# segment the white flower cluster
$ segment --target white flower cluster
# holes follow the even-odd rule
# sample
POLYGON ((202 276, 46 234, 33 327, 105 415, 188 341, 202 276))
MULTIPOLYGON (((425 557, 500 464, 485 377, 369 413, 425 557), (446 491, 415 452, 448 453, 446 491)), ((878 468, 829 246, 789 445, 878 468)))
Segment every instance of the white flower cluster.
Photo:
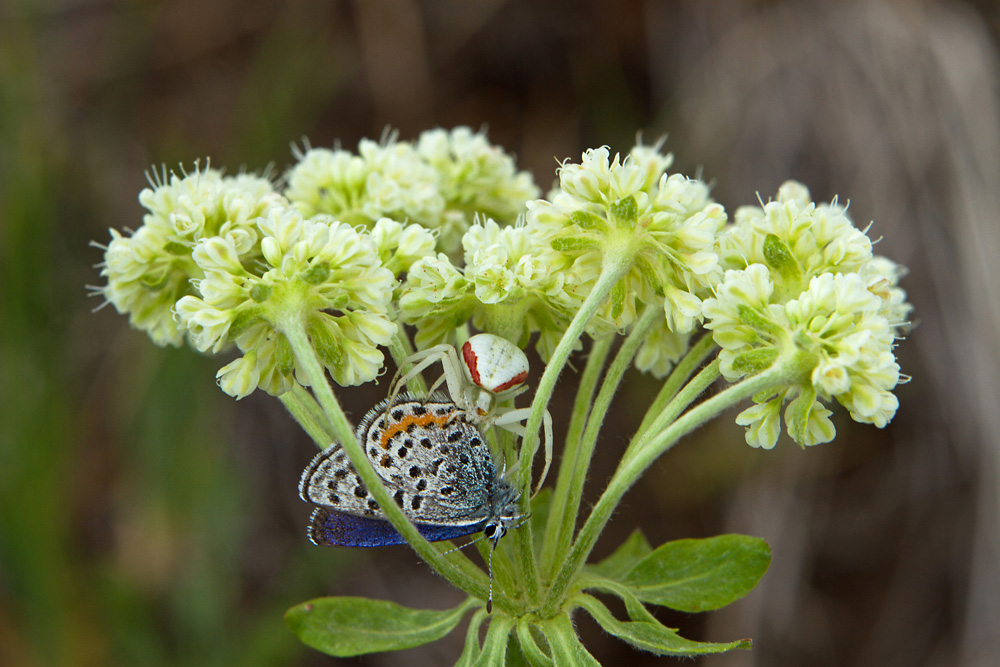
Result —
POLYGON ((460 126, 450 131, 433 130, 422 133, 415 144, 397 140, 393 134, 381 143, 365 139, 360 142, 357 156, 343 149, 332 150, 320 148, 307 150, 286 176, 288 185, 284 195, 307 217, 324 212, 350 224, 370 226, 383 217, 420 225, 438 232, 438 248, 448 254, 458 250, 462 235, 477 215, 485 215, 505 224, 512 223, 523 210, 526 201, 537 196, 539 191, 529 173, 516 170, 513 159, 499 148, 489 143, 484 134, 460 126))
POLYGON ((780 432, 780 409, 789 400, 784 416, 789 435, 803 447, 832 440, 835 431, 823 401, 838 400, 856 421, 886 426, 899 405, 892 391, 901 378, 893 352, 894 342, 906 323, 909 307, 897 282, 903 271, 893 261, 873 256, 869 237, 853 226, 843 206, 811 203, 806 187, 791 181, 782 186, 777 199, 762 206, 738 209, 735 223, 719 238, 719 248, 728 269, 714 297, 704 302, 705 324, 721 347, 720 368, 730 382, 763 370, 784 355, 796 354, 809 361, 801 378, 778 391, 754 398, 757 404, 739 415, 737 422, 747 427, 747 442, 754 446, 773 448, 780 432))
POLYGON ((186 174, 163 176, 159 184, 140 193, 139 201, 146 210, 142 225, 132 235, 124 235, 113 229, 105 252, 101 275, 108 280, 102 291, 104 298, 122 313, 127 313, 133 326, 144 331, 159 345, 180 345, 184 339, 185 331, 178 327, 172 316, 173 304, 184 295, 195 293, 190 281, 203 275, 191 257, 194 246, 203 239, 218 235, 229 235, 245 246, 253 246, 256 241, 255 218, 283 200, 266 179, 251 175, 225 176, 218 170, 206 168, 186 174))
POLYGON ((405 323, 415 326, 418 348, 456 340, 470 326, 527 347, 532 336, 542 359, 548 359, 575 317, 587 307, 586 333, 595 337, 627 332, 643 312, 664 312, 640 345, 634 363, 639 369, 662 378, 685 353, 700 322, 713 333, 723 376, 732 383, 774 368, 793 368, 784 384, 753 397, 756 404, 738 416, 752 446, 773 448, 784 423, 791 438, 804 446, 829 441, 835 433, 827 404, 836 399, 856 420, 884 427, 898 409, 893 390, 901 378, 892 348, 908 322, 910 306, 898 284, 903 268, 873 253, 871 241, 838 203, 815 204, 803 184, 784 183, 773 202, 737 209, 732 225, 704 182, 667 172, 673 159, 655 146, 636 145, 624 158, 601 148, 585 151, 580 162, 561 164, 558 185, 542 200, 528 173, 516 171, 511 157, 468 128, 426 131, 415 142, 362 140, 356 155, 344 150, 310 149, 286 175, 286 189, 279 193, 267 179, 251 175, 225 176, 212 168, 165 176, 139 196, 147 212, 140 228, 128 236, 112 230, 102 270, 105 298, 159 344, 189 344, 213 353, 237 347, 243 355, 218 371, 220 387, 239 398, 259 387, 277 395, 304 381, 286 332, 302 331, 333 379, 346 386, 376 378, 383 364, 382 350, 405 323))
POLYGON ((242 398, 258 387, 277 395, 291 388, 293 380, 307 385, 296 372, 296 363, 281 330, 289 319, 301 321, 315 351, 340 385, 354 385, 369 381, 378 374, 384 359, 378 346, 387 344, 396 330, 396 324, 389 319, 388 308, 395 280, 392 272, 382 266, 373 240, 345 224, 320 216, 306 220, 294 208, 273 208, 256 222, 261 234, 261 250, 266 267, 259 275, 243 269, 237 244, 229 237, 214 237, 200 241, 192 256, 206 276, 196 284, 202 296, 184 296, 175 307, 180 323, 190 331, 197 349, 217 351, 232 341, 246 354, 219 371, 220 386, 229 394, 242 398))
POLYGON ((525 347, 532 333, 540 333, 536 346, 543 358, 549 358, 571 314, 570 305, 565 302, 564 273, 552 270, 553 253, 523 226, 501 227, 491 220, 485 220, 472 226, 463 237, 465 268, 455 267, 445 254, 424 257, 412 266, 400 300, 402 321, 416 325, 418 347, 425 347, 450 340, 456 329, 470 320, 477 329, 504 336, 525 347))
POLYGON ((701 318, 701 303, 721 276, 715 239, 728 220, 722 206, 711 200, 706 183, 677 174, 666 174, 673 158, 659 152, 659 146, 635 146, 623 161, 618 154, 612 158, 606 147, 586 151, 580 164, 564 163, 559 171, 559 185, 546 200, 529 202, 528 226, 556 249, 556 266, 566 272, 567 297, 576 306, 589 294, 608 263, 622 262, 628 268, 590 328, 593 335, 629 328, 640 310, 651 305, 664 308, 664 322, 644 346, 637 360, 638 367, 662 377, 686 348, 688 336, 701 318))

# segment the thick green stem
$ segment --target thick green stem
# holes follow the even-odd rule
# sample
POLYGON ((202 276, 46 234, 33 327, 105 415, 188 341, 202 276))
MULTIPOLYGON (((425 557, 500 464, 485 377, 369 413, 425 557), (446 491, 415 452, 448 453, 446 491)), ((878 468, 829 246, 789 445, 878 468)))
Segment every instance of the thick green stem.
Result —
POLYGON ((542 614, 555 614, 560 607, 562 598, 586 560, 620 500, 651 464, 681 438, 727 409, 759 392, 787 383, 801 373, 797 360, 791 358, 757 375, 746 379, 692 408, 667 428, 652 437, 627 460, 623 460, 604 492, 581 529, 570 553, 549 589, 542 614))
POLYGON ((330 429, 325 416, 313 397, 305 388, 295 383, 290 391, 285 392, 279 397, 286 408, 296 421, 307 433, 321 450, 330 446, 335 439, 330 429))
POLYGON ((580 380, 566 437, 557 480, 549 511, 546 527, 546 537, 543 544, 541 561, 546 572, 550 569, 544 565, 553 561, 557 542, 551 536, 556 534, 565 511, 571 482, 575 469, 580 444, 600 375, 614 339, 612 335, 594 341, 587 359, 587 363, 580 380))
MULTIPOLYGON (((332 427, 332 431, 367 488, 394 527, 432 568, 464 591, 485 599, 489 591, 489 583, 483 572, 477 568, 463 555, 456 552, 450 560, 441 555, 419 532, 402 510, 397 506, 376 472, 371 466, 360 444, 354 434, 354 428, 344 414, 327 380, 323 367, 311 345, 303 326, 297 318, 293 317, 282 323, 281 330, 286 337, 295 355, 296 360, 332 427)), ((498 591, 494 597, 498 606, 512 613, 515 609, 513 602, 498 591)))
POLYGON ((662 411, 693 373, 716 348, 712 335, 709 333, 702 336, 688 351, 675 367, 647 411, 641 424, 632 438, 633 442, 648 430, 653 421, 662 411))
MULTIPOLYGON (((393 359, 399 371, 406 371, 403 368, 404 362, 414 353, 414 349, 401 324, 397 331, 390 340, 388 348, 393 359)), ((407 384, 415 391, 419 394, 426 394, 426 385, 422 376, 418 375, 410 380, 407 384)))
MULTIPOLYGON (((596 399, 590 411, 585 431, 577 446, 564 507, 555 531, 547 533, 547 539, 555 542, 554 554, 564 554, 568 552, 582 499, 583 490, 600 430, 613 398, 627 369, 631 367, 635 355, 651 329, 663 318, 663 311, 658 305, 647 308, 635 323, 632 330, 620 348, 606 374, 596 399)), ((543 561, 544 573, 551 577, 560 563, 552 561, 543 561)))
POLYGON ((654 418, 648 429, 636 433, 631 440, 621 460, 619 467, 625 464, 636 452, 640 451, 647 445, 649 441, 658 436, 665 429, 707 389, 720 377, 719 363, 717 359, 702 370, 686 385, 675 396, 654 418))
MULTIPOLYGON (((536 389, 526 427, 526 434, 522 441, 518 474, 519 478, 517 486, 521 489, 522 510, 527 514, 530 508, 532 463, 539 444, 539 430, 557 380, 571 353, 589 321, 602 305, 614 286, 628 270, 629 264, 620 258, 612 258, 609 254, 605 260, 600 276, 568 327, 548 362, 536 389)), ((529 521, 522 530, 516 531, 516 546, 529 600, 533 603, 537 601, 539 584, 535 561, 532 530, 529 521)))

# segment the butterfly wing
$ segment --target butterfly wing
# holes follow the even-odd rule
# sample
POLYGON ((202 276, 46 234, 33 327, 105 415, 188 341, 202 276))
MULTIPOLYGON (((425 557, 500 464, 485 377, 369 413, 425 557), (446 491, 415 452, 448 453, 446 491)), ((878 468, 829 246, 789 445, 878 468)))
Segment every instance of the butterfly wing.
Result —
POLYGON ((391 406, 381 405, 367 415, 358 430, 358 436, 372 465, 394 493, 394 498, 414 521, 455 525, 471 525, 480 523, 488 514, 493 485, 498 482, 491 452, 478 428, 464 419, 464 413, 453 403, 443 400, 414 400, 408 396, 391 406))
MULTIPOLYGON (((386 519, 351 515, 324 507, 318 507, 311 516, 308 534, 312 543, 321 546, 372 547, 397 545, 405 543, 405 539, 386 519)), ((429 541, 447 540, 465 536, 481 530, 482 525, 462 526, 446 526, 422 524, 415 524, 421 534, 429 541)))

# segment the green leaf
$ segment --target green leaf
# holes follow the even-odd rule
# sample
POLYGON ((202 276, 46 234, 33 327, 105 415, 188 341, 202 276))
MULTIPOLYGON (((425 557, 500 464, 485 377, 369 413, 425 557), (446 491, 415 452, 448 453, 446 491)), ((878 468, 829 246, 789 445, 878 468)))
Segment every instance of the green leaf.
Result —
POLYGON ((474 664, 478 667, 491 667, 497 665, 504 665, 510 632, 514 622, 510 617, 497 614, 491 621, 483 644, 482 651, 474 664))
POLYGON ((608 579, 618 581, 623 577, 640 561, 651 553, 652 549, 647 540, 638 528, 612 553, 612 554, 597 564, 586 566, 586 572, 608 579))
POLYGON ((580 595, 572 601, 587 611, 604 630, 635 647, 660 655, 670 655, 687 656, 720 653, 739 648, 747 649, 751 647, 752 641, 747 639, 726 643, 700 642, 686 639, 677 634, 676 630, 664 626, 650 616, 647 621, 622 621, 615 618, 601 602, 589 595, 580 595))
POLYGON ((720 608, 742 597, 755 587, 769 566, 771 555, 770 547, 763 539, 742 535, 725 535, 704 539, 683 539, 664 544, 643 559, 622 579, 622 583, 630 588, 640 600, 688 612, 699 612, 720 608))
POLYGON ((600 663, 592 656, 580 642, 570 619, 566 613, 562 613, 539 624, 548 641, 552 654, 553 664, 557 667, 600 667, 600 663))
POLYGON ((410 609, 389 601, 372 600, 360 597, 328 597, 309 601, 290 608, 285 615, 286 623, 302 642, 313 648, 336 657, 347 657, 376 652, 406 649, 435 641, 446 635, 457 625, 468 610, 481 603, 470 598, 454 609, 442 611, 410 609))

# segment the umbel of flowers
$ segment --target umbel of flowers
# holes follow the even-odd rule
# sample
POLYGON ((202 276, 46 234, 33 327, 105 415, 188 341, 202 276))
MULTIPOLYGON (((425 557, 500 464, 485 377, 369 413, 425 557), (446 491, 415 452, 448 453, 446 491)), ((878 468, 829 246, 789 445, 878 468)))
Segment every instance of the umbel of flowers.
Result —
POLYGON ((470 596, 453 611, 414 610, 361 598, 324 598, 290 610, 287 622, 307 643, 336 656, 405 648, 441 637, 474 609, 461 664, 502 662, 514 635, 519 652, 532 664, 595 664, 573 630, 572 615, 582 609, 610 633, 641 649, 661 654, 690 655, 749 647, 749 640, 721 643, 688 641, 660 624, 646 607, 652 603, 692 612, 718 608, 751 591, 768 566, 769 551, 761 539, 739 536, 672 542, 653 550, 638 531, 605 562, 587 565, 588 557, 621 498, 650 465, 685 435, 733 405, 751 402, 736 418, 752 447, 773 448, 783 432, 802 447, 831 441, 835 434, 830 410, 839 402, 856 421, 885 427, 899 406, 893 391, 902 378, 893 349, 908 323, 910 308, 898 283, 904 268, 873 253, 871 240, 837 201, 815 204, 805 186, 789 181, 766 203, 737 208, 731 221, 704 181, 669 172, 672 160, 658 145, 637 145, 624 155, 597 147, 559 165, 557 186, 543 198, 530 173, 518 171, 511 156, 468 128, 427 131, 410 143, 391 133, 350 150, 306 148, 280 181, 202 167, 157 175, 139 199, 146 212, 138 229, 126 235, 111 229, 97 291, 158 345, 182 345, 225 357, 216 379, 225 393, 240 399, 259 389, 278 397, 321 448, 338 441, 384 514, 428 564, 470 596), (384 370, 386 350, 401 365, 417 349, 461 342, 477 329, 535 349, 546 364, 532 384, 530 415, 521 441, 486 436, 518 463, 509 473, 527 521, 497 548, 495 585, 462 553, 448 554, 426 541, 393 500, 363 452, 329 382, 344 387, 371 382, 384 370), (665 381, 595 505, 581 517, 581 499, 602 422, 626 370, 633 366, 665 381), (553 487, 533 498, 531 478, 541 422, 561 371, 576 353, 582 373, 553 487), (616 618, 594 594, 620 597, 628 619, 616 618), (497 607, 489 616, 482 602, 491 590, 497 607), (727 384, 705 400, 699 396, 719 380, 727 384))

